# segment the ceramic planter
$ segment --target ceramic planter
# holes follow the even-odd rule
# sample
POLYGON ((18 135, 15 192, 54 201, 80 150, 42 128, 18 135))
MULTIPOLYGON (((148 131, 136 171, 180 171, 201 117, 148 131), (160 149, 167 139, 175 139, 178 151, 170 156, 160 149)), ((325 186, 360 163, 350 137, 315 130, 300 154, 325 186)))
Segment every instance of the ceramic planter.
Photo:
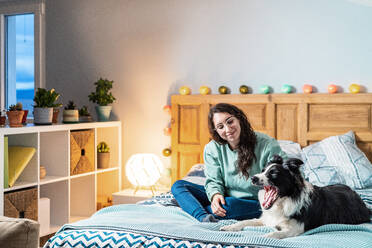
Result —
POLYGON ((59 108, 53 108, 53 112, 52 123, 57 123, 58 122, 59 108))
POLYGON ((52 107, 46 108, 41 108, 35 107, 34 110, 34 124, 39 125, 51 125, 52 123, 53 112, 53 108, 52 107))
POLYGON ((109 121, 112 108, 112 106, 97 106, 95 107, 98 119, 98 121, 109 121))
POLYGON ((22 110, 18 111, 8 111, 6 112, 8 117, 9 122, 9 126, 12 127, 22 127, 22 120, 24 113, 24 111, 22 110))
POLYGON ((70 110, 72 109, 66 110, 67 109, 63 110, 63 123, 78 123, 79 121, 79 114, 78 110, 70 110))
POLYGON ((89 115, 85 116, 81 116, 80 114, 79 118, 79 122, 92 122, 93 120, 91 116, 89 115))
POLYGON ((101 169, 109 168, 110 156, 110 152, 98 152, 97 155, 97 167, 101 169))

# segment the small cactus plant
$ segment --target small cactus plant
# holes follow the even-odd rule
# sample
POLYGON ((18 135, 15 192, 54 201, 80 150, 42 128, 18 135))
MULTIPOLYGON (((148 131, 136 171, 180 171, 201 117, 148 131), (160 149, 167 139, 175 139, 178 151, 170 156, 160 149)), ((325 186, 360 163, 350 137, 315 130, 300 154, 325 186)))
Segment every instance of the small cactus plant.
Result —
POLYGON ((90 116, 90 114, 88 110, 88 107, 84 105, 79 111, 79 115, 82 116, 90 116))
POLYGON ((108 145, 106 144, 108 143, 102 142, 101 141, 97 147, 97 151, 100 153, 108 153, 109 151, 110 150, 108 145))
POLYGON ((70 100, 66 106, 65 105, 65 110, 75 110, 76 108, 76 104, 74 103, 75 102, 70 100))
POLYGON ((22 111, 23 109, 22 103, 18 102, 19 103, 10 105, 8 110, 11 111, 22 111))

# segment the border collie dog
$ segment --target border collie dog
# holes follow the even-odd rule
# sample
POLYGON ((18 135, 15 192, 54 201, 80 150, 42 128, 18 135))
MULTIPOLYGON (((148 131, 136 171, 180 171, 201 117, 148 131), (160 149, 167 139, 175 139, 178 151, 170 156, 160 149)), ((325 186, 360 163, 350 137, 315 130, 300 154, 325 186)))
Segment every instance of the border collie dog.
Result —
POLYGON ((275 154, 271 160, 261 173, 252 177, 252 184, 262 187, 258 194, 259 201, 263 212, 259 219, 253 219, 240 221, 234 224, 221 227, 221 231, 239 231, 248 226, 268 226, 273 227, 277 230, 267 234, 266 237, 275 238, 280 239, 299 235, 308 230, 327 224, 358 224, 370 222, 370 211, 366 206, 357 193, 347 186, 339 184, 322 187, 315 186, 304 180, 302 176, 299 168, 303 163, 301 160, 293 158, 286 160, 283 164, 283 159, 275 154))

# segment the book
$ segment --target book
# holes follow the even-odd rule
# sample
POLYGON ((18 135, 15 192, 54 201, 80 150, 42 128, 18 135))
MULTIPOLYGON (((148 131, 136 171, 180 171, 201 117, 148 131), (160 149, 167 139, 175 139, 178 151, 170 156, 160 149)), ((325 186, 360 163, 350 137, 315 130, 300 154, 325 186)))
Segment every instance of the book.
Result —
POLYGON ((9 187, 8 180, 9 175, 8 174, 8 137, 5 136, 4 139, 4 189, 9 187))
POLYGON ((11 146, 9 146, 8 149, 8 167, 9 165, 8 171, 9 177, 8 181, 9 187, 13 187, 15 183, 29 162, 32 158, 36 151, 37 150, 33 147, 11 146))

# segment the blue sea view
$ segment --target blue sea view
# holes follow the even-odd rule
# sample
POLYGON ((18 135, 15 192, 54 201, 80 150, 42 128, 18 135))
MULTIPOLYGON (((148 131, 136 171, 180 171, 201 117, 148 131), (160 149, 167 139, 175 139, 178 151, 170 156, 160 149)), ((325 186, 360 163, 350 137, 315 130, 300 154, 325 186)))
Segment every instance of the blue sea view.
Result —
POLYGON ((34 103, 33 101, 34 95, 34 89, 20 90, 19 88, 16 92, 17 102, 22 102, 23 106, 23 109, 29 110, 29 112, 28 117, 29 117, 33 116, 32 112, 34 103))

